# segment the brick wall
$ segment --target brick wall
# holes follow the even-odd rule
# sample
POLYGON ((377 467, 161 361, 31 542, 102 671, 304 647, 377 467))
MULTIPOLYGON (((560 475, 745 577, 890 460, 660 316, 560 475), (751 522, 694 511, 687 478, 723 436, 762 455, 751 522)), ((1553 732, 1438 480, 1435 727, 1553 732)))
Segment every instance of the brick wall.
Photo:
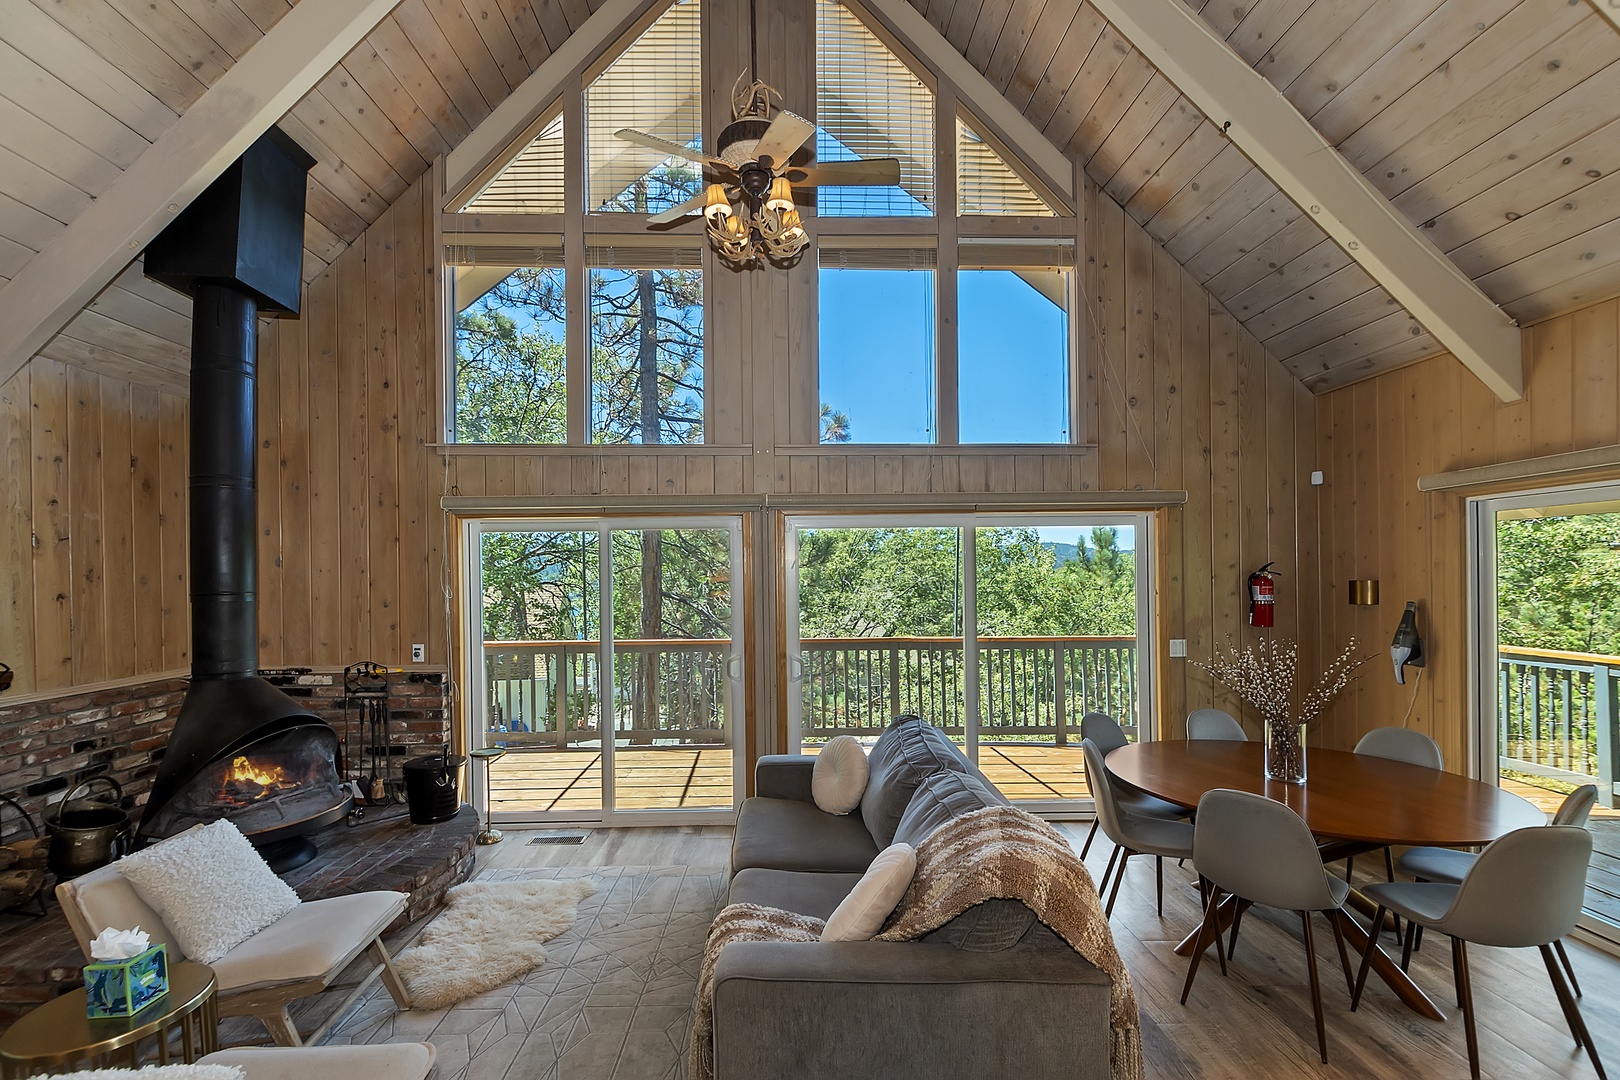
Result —
MULTIPOLYGON (((184 679, 170 678, 7 706, 0 698, 0 792, 18 799, 39 821, 48 803, 57 800, 68 787, 92 776, 108 775, 122 787, 127 807, 143 806, 187 687, 184 679)), ((449 737, 446 678, 442 671, 417 670, 390 674, 388 687, 393 753, 397 758, 436 751, 449 737)), ((345 735, 343 671, 299 669, 296 673, 269 675, 270 680, 345 735)), ((0 839, 8 839, 22 828, 13 811, 0 811, 0 839)))

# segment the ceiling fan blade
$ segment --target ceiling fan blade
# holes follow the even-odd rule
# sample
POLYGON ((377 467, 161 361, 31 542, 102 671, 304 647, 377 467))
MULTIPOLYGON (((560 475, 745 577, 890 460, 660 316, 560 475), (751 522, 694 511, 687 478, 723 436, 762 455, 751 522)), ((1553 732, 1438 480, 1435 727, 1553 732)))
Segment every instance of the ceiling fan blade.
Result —
POLYGON ((731 170, 732 166, 721 159, 712 157, 687 147, 632 129, 621 129, 615 133, 617 138, 674 156, 722 167, 731 170))
POLYGON ((697 196, 667 210, 651 216, 647 220, 649 224, 664 224, 676 221, 694 211, 702 209, 706 202, 706 194, 697 196))
POLYGON ((811 187, 823 185, 852 186, 885 186, 898 185, 900 178, 900 162, 893 157, 858 161, 831 162, 811 168, 789 170, 786 175, 794 186, 811 187))
POLYGON ((783 108, 777 115, 758 143, 754 151, 756 160, 768 158, 771 163, 770 167, 775 168, 787 162, 793 153, 800 148, 815 131, 815 126, 807 120, 783 108))

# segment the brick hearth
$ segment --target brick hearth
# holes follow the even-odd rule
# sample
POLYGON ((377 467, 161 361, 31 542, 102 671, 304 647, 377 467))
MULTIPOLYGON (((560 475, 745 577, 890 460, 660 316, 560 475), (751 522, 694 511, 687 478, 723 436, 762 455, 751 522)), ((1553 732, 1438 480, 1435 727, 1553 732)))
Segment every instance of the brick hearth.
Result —
MULTIPOLYGON (((431 826, 411 825, 403 807, 370 811, 371 818, 353 829, 341 823, 315 836, 321 852, 314 861, 283 876, 305 900, 374 889, 394 889, 411 895, 405 915, 391 929, 396 929, 431 912, 442 903, 446 890, 471 876, 474 864, 474 837, 479 826, 471 806, 463 806, 456 818, 431 826)), ((0 1031, 36 1005, 82 984, 81 966, 84 962, 59 906, 52 898, 46 918, 0 914, 0 1031)))

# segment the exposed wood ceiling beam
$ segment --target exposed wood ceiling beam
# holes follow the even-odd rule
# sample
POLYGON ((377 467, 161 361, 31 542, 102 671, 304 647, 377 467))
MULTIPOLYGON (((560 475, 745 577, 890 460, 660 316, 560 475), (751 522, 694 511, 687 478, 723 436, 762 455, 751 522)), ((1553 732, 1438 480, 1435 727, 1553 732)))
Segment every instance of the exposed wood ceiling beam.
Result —
POLYGON ((172 219, 308 92, 393 9, 398 0, 313 0, 297 4, 209 89, 47 247, 0 292, 0 384, 8 380, 143 249, 172 219))
POLYGON ((1591 5, 1618 30, 1620 30, 1620 0, 1589 0, 1591 5))
POLYGON ((552 53, 459 144, 445 157, 445 191, 437 194, 444 210, 458 210, 483 190, 505 164, 508 150, 516 151, 512 144, 523 137, 533 138, 539 132, 530 130, 545 110, 580 71, 657 7, 659 13, 668 5, 657 0, 607 0, 552 53))
POLYGON ((1504 401, 1518 400, 1523 394, 1522 336, 1515 323, 1351 166, 1268 80, 1253 70, 1199 17, 1178 0, 1091 0, 1100 13, 1219 127, 1286 194, 1449 350, 1504 401))

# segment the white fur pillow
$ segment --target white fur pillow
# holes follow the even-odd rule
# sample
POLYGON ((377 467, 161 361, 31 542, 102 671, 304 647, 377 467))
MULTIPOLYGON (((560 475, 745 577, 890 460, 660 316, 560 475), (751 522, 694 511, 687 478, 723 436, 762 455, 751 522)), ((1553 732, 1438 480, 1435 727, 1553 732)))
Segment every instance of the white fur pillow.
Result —
POLYGON ((264 860, 232 822, 221 820, 180 834, 120 860, 116 865, 140 897, 161 916, 186 958, 210 964, 249 937, 287 914, 300 904, 297 894, 271 870, 264 860))
POLYGON ((888 847, 875 858, 862 878, 828 918, 821 941, 854 941, 869 940, 876 936, 909 887, 915 871, 916 858, 914 849, 909 844, 900 843, 888 847))
POLYGON ((817 806, 826 813, 847 815, 860 805, 869 777, 869 768, 865 750, 854 736, 840 735, 830 740, 816 756, 812 776, 812 795, 817 806))
POLYGON ((84 1070, 66 1074, 58 1074, 53 1080, 244 1080, 245 1074, 241 1068, 233 1065, 207 1064, 188 1064, 147 1065, 139 1069, 119 1068, 84 1070))

